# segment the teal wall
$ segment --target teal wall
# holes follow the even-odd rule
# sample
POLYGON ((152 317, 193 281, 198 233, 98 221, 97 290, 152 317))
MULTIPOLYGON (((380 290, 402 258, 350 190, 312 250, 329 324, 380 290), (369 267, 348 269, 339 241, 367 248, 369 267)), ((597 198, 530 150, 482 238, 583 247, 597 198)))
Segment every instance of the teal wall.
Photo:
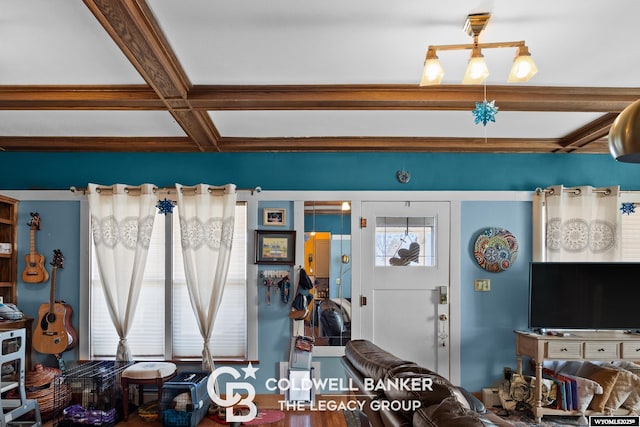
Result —
MULTIPOLYGON (((290 309, 290 303, 293 299, 293 292, 290 296, 289 304, 282 303, 277 288, 271 288, 271 304, 267 304, 267 289, 259 277, 257 298, 258 312, 258 354, 260 361, 259 370, 257 374, 257 379, 254 384, 257 393, 269 393, 264 386, 265 382, 270 378, 279 378, 278 362, 288 360, 288 352, 291 333, 291 322, 288 316, 290 309)), ((258 226, 262 229, 275 230, 288 230, 293 229, 293 203, 286 201, 261 201, 258 207, 258 223, 262 225, 262 209, 267 208, 286 208, 286 222, 285 226, 258 226)), ((290 271, 290 277, 293 277, 293 271, 291 266, 283 265, 259 265, 258 270, 290 271)))
MULTIPOLYGON (((80 202, 60 202, 48 201, 38 202, 26 201, 19 203, 18 222, 18 245, 19 251, 18 271, 19 277, 24 267, 24 256, 28 254, 30 246, 30 229, 27 225, 30 218, 30 212, 39 212, 41 220, 40 231, 36 231, 35 238, 37 252, 45 256, 46 268, 48 272, 52 272, 50 263, 53 258, 53 249, 61 249, 65 261, 62 269, 58 268, 56 274, 56 299, 61 299, 68 303, 75 312, 72 321, 74 329, 78 332, 79 290, 81 285, 79 281, 80 269, 79 263, 80 255, 80 237, 78 225, 80 221, 80 202)), ((44 283, 29 284, 19 281, 17 290, 18 298, 18 306, 26 315, 38 319, 38 309, 42 303, 48 306, 51 279, 44 283)), ((47 356, 33 352, 33 363, 43 362, 48 366, 58 367, 56 359, 52 356, 47 356)), ((64 353, 64 361, 78 360, 78 347, 64 353)))
MULTIPOLYGON (((570 154, 321 153, 65 153, 0 153, 0 189, 67 189, 71 186, 85 187, 89 181, 107 185, 118 182, 136 185, 147 181, 163 187, 181 183, 187 185, 203 182, 213 184, 235 183, 240 189, 260 186, 265 190, 365 190, 388 191, 413 190, 516 190, 529 191, 555 184, 574 185, 620 185, 623 190, 638 189, 640 182, 640 165, 616 163, 609 155, 570 154), (403 168, 411 172, 411 181, 404 185, 395 180, 396 171, 403 168)), ((461 373, 462 385, 475 392, 500 380, 503 366, 515 365, 513 329, 526 327, 528 264, 531 258, 531 202, 490 202, 468 201, 462 203, 460 244, 462 249, 461 261, 461 373), (471 248, 479 230, 492 226, 507 228, 518 237, 520 252, 512 269, 498 274, 489 274, 480 269, 473 259, 471 248), (472 289, 475 278, 491 278, 492 292, 478 293, 472 289)), ((30 211, 38 211, 42 218, 42 229, 37 236, 37 249, 51 259, 52 250, 60 247, 65 255, 65 268, 59 275, 58 296, 77 308, 79 288, 88 284, 79 282, 79 202, 31 201, 20 203, 19 211, 19 260, 23 258, 29 247, 28 219, 30 211)), ((286 313, 287 307, 280 304, 264 305, 264 289, 259 290, 259 338, 260 374, 266 377, 275 375, 277 362, 287 358, 289 323, 286 313)), ((48 285, 18 283, 19 307, 29 315, 37 317, 37 307, 48 300, 48 285)), ((322 358, 322 376, 340 376, 342 372, 338 359, 322 358)), ((67 361, 77 358, 76 349, 64 354, 67 361)), ((290 228, 290 216, 283 229, 290 228)), ((36 361, 43 355, 34 354, 36 361)))
POLYGON ((461 325, 461 377, 468 390, 479 391, 500 379, 504 367, 509 366, 515 370, 515 341, 514 330, 526 328, 528 319, 528 286, 529 262, 532 258, 531 243, 532 232, 531 221, 532 206, 530 202, 463 202, 461 209, 461 325), (516 260, 509 269, 498 273, 487 272, 478 265, 473 255, 473 246, 480 233, 489 226, 507 229, 515 236, 518 242, 518 252, 516 260), (477 292, 474 288, 474 279, 490 279, 491 290, 487 292, 477 292))
POLYGON ((233 182, 240 188, 260 186, 266 190, 529 190, 561 183, 568 185, 603 185, 618 184, 625 189, 636 188, 640 180, 640 167, 632 164, 617 163, 607 154, 496 154, 400 153, 116 153, 18 153, 0 152, 0 189, 66 189, 70 186, 84 187, 90 182, 109 184, 116 182, 135 184, 150 182, 160 186, 172 186, 177 182, 187 185, 203 182, 215 184, 233 182), (411 181, 404 185, 396 182, 395 172, 403 168, 411 172, 411 181))

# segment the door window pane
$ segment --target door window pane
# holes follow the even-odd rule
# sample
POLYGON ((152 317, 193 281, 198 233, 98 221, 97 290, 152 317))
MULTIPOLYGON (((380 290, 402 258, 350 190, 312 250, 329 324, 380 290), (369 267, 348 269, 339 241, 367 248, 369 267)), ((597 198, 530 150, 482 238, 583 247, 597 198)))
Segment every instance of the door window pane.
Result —
POLYGON ((430 267, 435 266, 435 217, 376 217, 375 246, 375 266, 417 266, 430 267))

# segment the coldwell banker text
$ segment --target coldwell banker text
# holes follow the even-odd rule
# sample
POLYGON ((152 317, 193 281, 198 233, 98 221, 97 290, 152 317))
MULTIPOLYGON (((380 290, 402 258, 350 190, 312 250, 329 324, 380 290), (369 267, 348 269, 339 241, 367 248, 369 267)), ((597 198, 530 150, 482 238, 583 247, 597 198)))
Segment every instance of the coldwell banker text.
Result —
MULTIPOLYGON (((359 390, 353 383, 351 377, 345 382, 343 378, 324 378, 320 379, 316 378, 309 379, 305 378, 298 380, 290 380, 286 378, 276 379, 272 378, 265 381, 265 386, 269 391, 282 390, 308 391, 314 389, 317 393, 357 391, 359 390)), ((370 392, 398 390, 398 391, 417 392, 432 391, 432 387, 433 383, 431 378, 426 378, 415 377, 411 378, 401 378, 382 380, 377 380, 370 378, 364 378, 364 391, 370 392)))

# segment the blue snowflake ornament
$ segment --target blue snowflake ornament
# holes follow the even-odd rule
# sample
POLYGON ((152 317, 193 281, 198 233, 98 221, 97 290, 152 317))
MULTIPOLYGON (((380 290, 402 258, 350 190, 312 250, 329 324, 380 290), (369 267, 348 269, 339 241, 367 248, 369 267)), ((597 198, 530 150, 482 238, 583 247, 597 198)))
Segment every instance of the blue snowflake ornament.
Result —
POLYGON ((488 121, 495 122, 495 116, 498 112, 498 107, 495 106, 495 99, 489 102, 485 99, 481 102, 477 102, 475 108, 472 112, 475 118, 475 124, 482 122, 485 127, 488 121))
POLYGON ((630 202, 623 202, 621 206, 620 211, 624 214, 630 215, 631 213, 635 213, 635 207, 634 203, 630 202))
POLYGON ((174 205, 173 201, 166 198, 162 200, 159 200, 156 206, 161 214, 168 215, 166 214, 171 214, 173 209, 174 205))

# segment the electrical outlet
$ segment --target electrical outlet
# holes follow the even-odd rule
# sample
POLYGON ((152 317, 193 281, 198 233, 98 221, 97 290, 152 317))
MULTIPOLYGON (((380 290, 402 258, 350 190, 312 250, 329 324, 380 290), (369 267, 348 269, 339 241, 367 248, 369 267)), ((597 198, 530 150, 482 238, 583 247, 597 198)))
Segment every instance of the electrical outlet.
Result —
POLYGON ((490 291, 490 279, 477 279, 474 281, 474 285, 475 291, 483 292, 487 292, 490 291))

